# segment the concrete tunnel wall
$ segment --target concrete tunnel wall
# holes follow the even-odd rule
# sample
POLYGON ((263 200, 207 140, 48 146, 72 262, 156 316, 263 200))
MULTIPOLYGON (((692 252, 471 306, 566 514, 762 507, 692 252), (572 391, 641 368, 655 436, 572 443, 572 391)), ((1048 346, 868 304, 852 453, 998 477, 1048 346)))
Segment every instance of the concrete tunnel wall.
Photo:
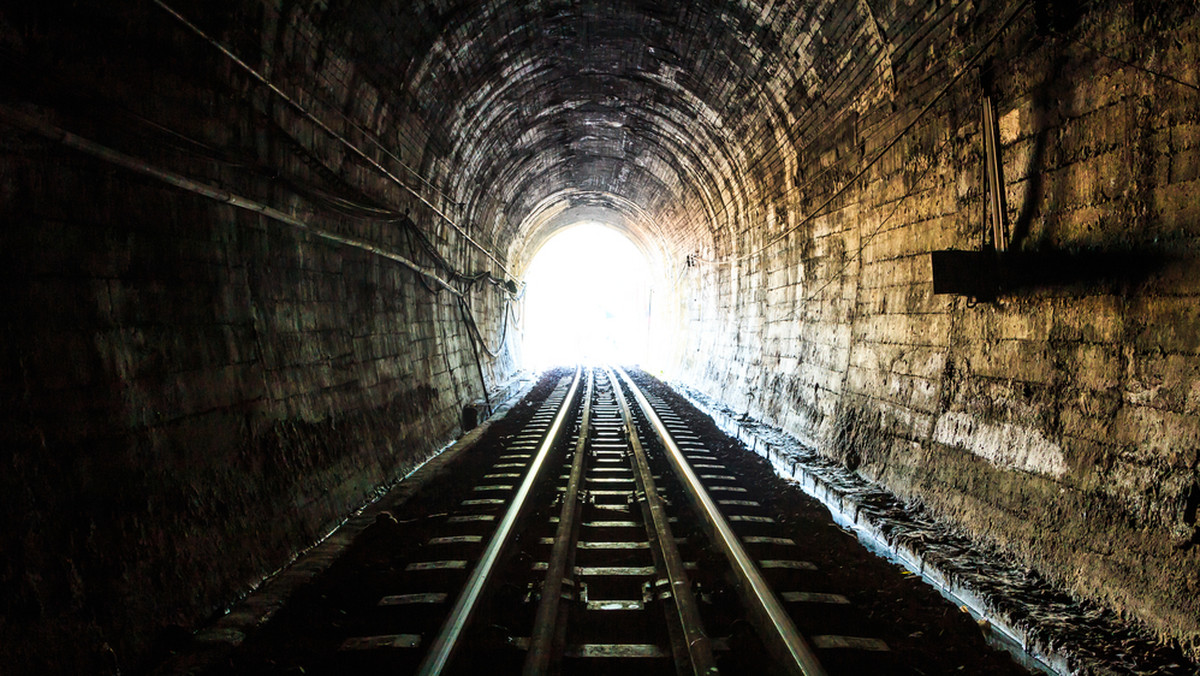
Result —
MULTIPOLYGON (((515 371, 509 351, 476 354, 456 298, 378 252, 385 249, 451 279, 455 272, 510 277, 430 208, 431 204, 515 272, 548 234, 574 214, 597 216, 628 232, 672 280, 659 322, 675 351, 664 371, 786 430, 1062 584, 1200 655, 1198 335, 1196 255, 1200 16, 1187 4, 1096 2, 1075 11, 1044 3, 974 2, 929 6, 899 2, 501 3, 225 2, 167 2, 396 178, 390 179, 153 2, 108 9, 57 1, 0 12, 6 122, 0 129, 0 276, 4 285, 2 382, 5 470, 0 476, 3 656, 12 664, 95 670, 151 663, 178 628, 193 628, 456 434, 461 407, 515 371), (931 294, 929 250, 977 247, 982 229, 980 95, 986 87, 996 100, 1012 247, 1034 260, 990 304, 931 294), (368 243, 376 253, 198 196, 66 147, 13 118, 13 110, 166 169, 265 203, 326 232, 368 243)), ((507 291, 483 277, 465 293, 487 346, 502 345, 507 291)))

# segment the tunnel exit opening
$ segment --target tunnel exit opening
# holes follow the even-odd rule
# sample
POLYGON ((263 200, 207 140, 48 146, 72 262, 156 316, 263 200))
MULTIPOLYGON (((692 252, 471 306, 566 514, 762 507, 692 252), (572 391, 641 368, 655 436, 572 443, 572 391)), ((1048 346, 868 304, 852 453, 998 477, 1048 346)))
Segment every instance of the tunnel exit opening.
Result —
POLYGON ((525 275, 526 289, 523 311, 522 362, 526 368, 541 369, 563 364, 592 363, 645 364, 649 352, 652 293, 650 264, 646 257, 627 236, 616 229, 596 222, 583 222, 565 228, 546 241, 530 262, 525 275))

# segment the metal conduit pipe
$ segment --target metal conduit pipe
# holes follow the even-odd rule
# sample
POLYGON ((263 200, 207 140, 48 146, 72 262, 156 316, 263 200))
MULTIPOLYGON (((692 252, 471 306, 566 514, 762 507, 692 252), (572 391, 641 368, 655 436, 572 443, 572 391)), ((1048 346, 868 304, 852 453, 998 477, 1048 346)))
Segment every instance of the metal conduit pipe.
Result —
POLYGON ((190 21, 160 0, 151 0, 158 6, 217 49, 241 68, 300 113, 324 132, 361 158, 401 188, 423 203, 448 224, 466 241, 480 251, 510 277, 514 276, 497 257, 481 244, 476 241, 460 226, 439 208, 400 179, 376 160, 327 125, 251 66, 243 61, 227 48, 190 21))
POLYGON ((143 175, 150 176, 175 187, 239 208, 257 213, 323 239, 366 251, 396 262, 428 279, 461 300, 464 294, 438 275, 435 271, 397 254, 360 239, 335 233, 315 227, 293 216, 259 202, 151 165, 143 161, 82 137, 4 105, 0 105, 0 120, 13 126, 33 132, 58 143, 143 175))
POLYGON ((563 429, 565 419, 572 407, 581 379, 581 369, 577 366, 570 388, 563 401, 523 480, 505 514, 465 584, 453 607, 416 672, 421 676, 438 676, 446 668, 458 644, 459 639, 470 621, 480 594, 486 586, 502 551, 507 543, 516 522, 547 458, 563 429))
POLYGON ((688 489, 689 497, 707 524, 711 541, 723 550, 738 580, 738 590, 763 643, 774 659, 786 672, 795 676, 825 676, 826 672, 763 577, 757 566, 749 556, 698 478, 689 465, 668 431, 641 391, 623 369, 616 368, 662 441, 672 468, 688 489))

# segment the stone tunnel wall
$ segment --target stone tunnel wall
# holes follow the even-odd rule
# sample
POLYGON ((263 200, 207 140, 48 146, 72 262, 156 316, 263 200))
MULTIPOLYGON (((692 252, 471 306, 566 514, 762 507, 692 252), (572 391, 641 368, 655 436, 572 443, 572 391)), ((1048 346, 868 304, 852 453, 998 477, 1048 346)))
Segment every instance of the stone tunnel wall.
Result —
MULTIPOLYGON (((457 433, 462 407, 482 397, 480 375, 457 300, 444 290, 435 294, 413 272, 382 256, 301 233, 296 228, 183 191, 5 125, 0 131, 0 386, 0 629, 0 671, 7 673, 127 673, 145 663, 335 526, 345 515, 429 456, 457 433)), ((99 6, 29 8, 4 15, 5 58, 15 58, 21 70, 6 68, 5 101, 17 101, 21 110, 160 167, 263 201, 329 231, 360 238, 434 268, 435 263, 396 220, 331 209, 321 195, 405 207, 452 263, 471 272, 485 262, 383 179, 149 3, 118 16, 99 6)), ((354 132, 322 104, 344 96, 351 114, 383 134, 420 135, 402 116, 383 109, 345 63, 302 39, 305 17, 297 15, 263 39, 280 82, 347 135, 354 132)), ((486 284, 468 294, 488 342, 496 342, 502 295, 486 284)), ((245 48, 236 26, 260 31, 265 17, 233 15, 212 31, 245 48)), ((481 355, 489 384, 507 379, 513 364, 481 355)))
MULTIPOLYGON (((1200 81, 1200 17, 1178 3, 1097 3, 1089 13, 1075 17, 1038 5, 1023 13, 999 40, 982 72, 973 69, 830 208, 760 254, 732 264, 700 264, 685 276, 688 325, 683 379, 791 432, 806 442, 1053 578, 1083 598, 1099 601, 1200 655, 1200 534, 1196 521, 1200 489, 1200 276, 1195 259, 1200 228, 1200 116, 1195 85, 1200 81), (983 209, 980 92, 986 83, 996 100, 1012 250, 1027 256, 993 303, 932 293, 930 250, 980 248, 983 209)), ((755 250, 811 212, 910 122, 968 57, 1016 3, 1000 7, 929 10, 945 13, 923 37, 884 24, 896 85, 894 96, 865 102, 812 144, 795 149, 794 166, 768 147, 751 164, 799 168, 749 176, 747 200, 759 205, 740 227, 738 253, 755 250)))
MULTIPOLYGON (((1195 85, 1200 27, 1185 2, 1091 3, 1083 16, 1035 1, 928 113, 917 115, 1017 3, 805 2, 471 3, 180 0, 170 3, 491 248, 513 246, 527 217, 559 191, 583 205, 627 204, 674 255, 684 308, 681 373, 690 383, 772 421, 1075 590, 1198 650, 1198 542, 1196 266, 1198 120, 1195 85), (982 228, 979 92, 986 83, 996 98, 1013 246, 1029 263, 992 304, 930 294, 929 250, 976 247, 982 228), (860 179, 854 175, 912 120, 916 125, 860 179), (844 188, 827 211, 805 220, 827 197, 844 188), (368 132, 396 154, 373 148, 368 132)), ((480 381, 455 301, 384 258, 181 192, 6 125, 0 128, 0 273, 8 301, 0 311, 2 582, 0 655, 93 671, 151 661, 171 625, 191 628, 454 433, 460 406, 480 396, 480 381)), ((153 3, 125 3, 118 12, 94 3, 47 0, 0 10, 0 91, 12 106, 151 163, 265 202, 322 229, 400 254, 448 276, 414 233, 425 233, 456 270, 474 274, 488 262, 424 206, 153 3)), ((486 282, 468 294, 489 345, 500 341, 504 296, 486 282)), ((488 382, 503 380, 514 366, 506 357, 481 362, 488 382)))

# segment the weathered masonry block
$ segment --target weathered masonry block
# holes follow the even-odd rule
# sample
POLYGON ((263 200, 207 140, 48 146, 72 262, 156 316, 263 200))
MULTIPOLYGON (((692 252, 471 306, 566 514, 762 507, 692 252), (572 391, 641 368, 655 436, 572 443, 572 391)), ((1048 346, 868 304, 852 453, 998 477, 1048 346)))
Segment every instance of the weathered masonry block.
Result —
MULTIPOLYGON (((0 127, 0 287, 0 360, 4 469, 0 471, 4 600, 0 604, 0 671, 103 673, 136 669, 326 534, 350 512, 416 467, 457 434, 462 407, 482 397, 482 382, 457 298, 425 287, 420 277, 394 261, 168 185, 10 126, 0 127)), ((30 81, 4 85, 26 112, 147 163, 284 209, 327 231, 363 239, 421 262, 424 254, 394 216, 370 218, 321 205, 336 200, 392 200, 395 187, 359 167, 311 123, 271 97, 150 3, 120 12, 63 6, 50 24, 35 8, 0 15, 30 81)), ((365 86, 337 79, 327 53, 314 64, 302 44, 285 37, 274 58, 289 88, 366 105, 365 86)), ((471 296, 485 339, 496 341, 490 316, 503 306, 489 288, 471 296)), ((397 123, 365 107, 358 120, 385 134, 397 123)), ((489 385, 508 377, 511 359, 484 364, 489 385)), ((293 38, 305 32, 307 17, 293 16, 277 29, 293 38)), ((455 266, 483 267, 471 252, 459 251, 455 266)))
MULTIPOLYGON (((982 74, 967 75, 832 205, 759 256, 724 269, 700 268, 686 276, 689 295, 707 298, 689 318, 686 380, 786 429, 908 500, 918 501, 981 541, 1000 546, 1084 598, 1097 600, 1195 652, 1200 650, 1200 469, 1200 316, 1194 260, 1197 234, 1196 62, 1200 23, 1194 12, 1165 3, 1145 8, 1101 2, 1082 15, 1046 15, 1066 10, 1038 6, 1018 16, 986 55, 982 74), (1010 243, 992 302, 934 293, 928 253, 940 249, 978 250, 983 232, 981 94, 986 86, 996 101, 1010 243), (772 290, 765 304, 752 295, 761 284, 772 290)), ((1002 3, 974 12, 949 14, 938 28, 902 22, 884 26, 898 87, 887 101, 860 99, 859 115, 848 144, 835 134, 786 149, 752 148, 752 164, 794 153, 796 165, 835 166, 799 191, 768 176, 744 186, 758 213, 810 213, 877 149, 907 124, 1016 4, 1002 3), (840 166, 837 158, 866 145, 865 153, 840 166)), ((773 230, 746 224, 730 254, 760 248, 773 230)), ((976 261, 960 268, 970 283, 988 274, 976 261)), ((744 135, 755 138, 762 121, 750 120, 744 135)))

